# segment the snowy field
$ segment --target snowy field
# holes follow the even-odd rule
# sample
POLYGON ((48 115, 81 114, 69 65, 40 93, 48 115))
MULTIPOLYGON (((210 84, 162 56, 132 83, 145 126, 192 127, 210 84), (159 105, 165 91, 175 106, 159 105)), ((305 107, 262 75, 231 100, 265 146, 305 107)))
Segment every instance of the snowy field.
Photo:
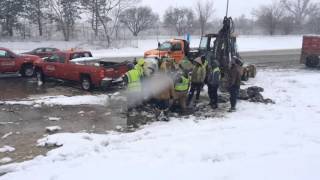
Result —
MULTIPOLYGON (((104 49, 100 47, 91 45, 87 43, 79 42, 50 41, 46 42, 0 42, 0 47, 4 47, 9 48, 16 52, 20 53, 32 50, 39 47, 55 47, 61 49, 79 48, 92 50, 94 56, 101 57, 135 57, 143 56, 144 52, 148 50, 157 48, 157 38, 153 39, 135 40, 129 42, 129 46, 133 46, 135 47, 130 47, 115 49, 104 49)), ((239 51, 242 52, 249 51, 272 50, 294 49, 298 49, 302 47, 302 36, 239 36, 238 41, 239 51)), ((191 47, 199 47, 200 38, 195 36, 191 37, 191 47)), ((170 39, 170 37, 162 38, 164 37, 160 38, 160 43, 170 39)))
POLYGON ((240 102, 239 109, 236 113, 228 114, 223 118, 197 119, 193 118, 185 119, 172 119, 167 123, 163 122, 153 123, 133 133, 124 134, 112 132, 106 135, 90 134, 58 134, 49 136, 39 141, 39 145, 49 144, 64 145, 59 148, 51 151, 45 156, 40 156, 32 160, 23 163, 0 166, 0 173, 8 173, 0 177, 0 180, 23 180, 27 179, 38 180, 85 180, 89 179, 100 180, 108 179, 159 180, 193 180, 197 179, 206 180, 266 180, 318 180, 320 176, 320 98, 319 94, 320 76, 318 71, 291 69, 293 70, 267 70, 260 72, 257 78, 250 81, 250 84, 258 85, 265 88, 264 96, 272 98, 277 103, 273 105, 256 104, 247 102, 240 102))

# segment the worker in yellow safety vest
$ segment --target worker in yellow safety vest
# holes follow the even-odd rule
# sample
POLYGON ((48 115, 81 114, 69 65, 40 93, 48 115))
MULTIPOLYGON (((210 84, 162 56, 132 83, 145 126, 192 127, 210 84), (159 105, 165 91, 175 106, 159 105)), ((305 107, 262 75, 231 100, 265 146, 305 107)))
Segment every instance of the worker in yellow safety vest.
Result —
POLYGON ((142 58, 138 60, 136 66, 135 64, 135 69, 139 71, 141 77, 145 76, 144 75, 144 68, 145 60, 142 58))
POLYGON ((128 67, 129 71, 125 74, 124 78, 124 82, 127 84, 128 96, 128 109, 134 108, 135 106, 140 104, 141 98, 142 87, 141 82, 141 72, 137 69, 135 68, 133 64, 129 64, 128 67))
POLYGON ((186 112, 185 111, 187 107, 187 98, 190 85, 190 79, 186 73, 178 73, 175 82, 175 87, 176 100, 178 101, 182 112, 186 112))

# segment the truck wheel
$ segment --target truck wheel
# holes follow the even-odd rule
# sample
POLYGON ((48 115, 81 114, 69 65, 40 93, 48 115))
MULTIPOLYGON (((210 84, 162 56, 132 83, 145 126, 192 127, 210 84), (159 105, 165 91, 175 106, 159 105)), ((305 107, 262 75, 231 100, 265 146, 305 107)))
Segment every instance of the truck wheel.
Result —
POLYGON ((92 89, 92 85, 91 80, 89 77, 82 77, 81 80, 81 88, 86 91, 90 91, 92 89))
POLYGON ((319 64, 319 60, 320 61, 318 56, 314 55, 311 55, 306 58, 306 63, 305 63, 307 67, 315 67, 319 64))
POLYGON ((34 69, 32 65, 24 65, 22 68, 21 72, 22 76, 27 77, 32 77, 34 74, 34 69))
POLYGON ((42 71, 41 70, 37 70, 36 72, 36 76, 39 87, 40 86, 45 83, 45 77, 42 71))

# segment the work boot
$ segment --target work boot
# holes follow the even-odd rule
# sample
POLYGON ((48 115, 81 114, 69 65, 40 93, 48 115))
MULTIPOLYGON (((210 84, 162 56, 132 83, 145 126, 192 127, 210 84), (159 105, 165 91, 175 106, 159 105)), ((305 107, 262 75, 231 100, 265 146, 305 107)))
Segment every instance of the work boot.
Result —
POLYGON ((162 111, 157 118, 159 122, 160 121, 163 121, 168 122, 169 121, 169 117, 167 115, 164 111, 162 111))
POLYGON ((217 109, 218 107, 218 105, 216 104, 211 104, 212 109, 217 109))
POLYGON ((233 113, 231 112, 236 112, 236 108, 235 107, 231 107, 228 112, 233 113))

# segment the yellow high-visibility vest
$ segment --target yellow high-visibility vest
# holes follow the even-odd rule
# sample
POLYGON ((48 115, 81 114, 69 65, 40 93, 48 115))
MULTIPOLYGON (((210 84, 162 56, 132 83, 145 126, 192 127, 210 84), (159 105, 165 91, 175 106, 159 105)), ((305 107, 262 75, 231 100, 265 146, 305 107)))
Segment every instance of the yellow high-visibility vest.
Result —
POLYGON ((176 84, 175 86, 175 90, 178 91, 187 91, 189 88, 190 79, 188 78, 183 77, 185 76, 180 77, 182 78, 182 82, 176 84))
POLYGON ((141 84, 140 77, 141 77, 140 73, 137 69, 133 69, 129 71, 126 74, 128 78, 128 90, 133 91, 141 91, 141 84))

